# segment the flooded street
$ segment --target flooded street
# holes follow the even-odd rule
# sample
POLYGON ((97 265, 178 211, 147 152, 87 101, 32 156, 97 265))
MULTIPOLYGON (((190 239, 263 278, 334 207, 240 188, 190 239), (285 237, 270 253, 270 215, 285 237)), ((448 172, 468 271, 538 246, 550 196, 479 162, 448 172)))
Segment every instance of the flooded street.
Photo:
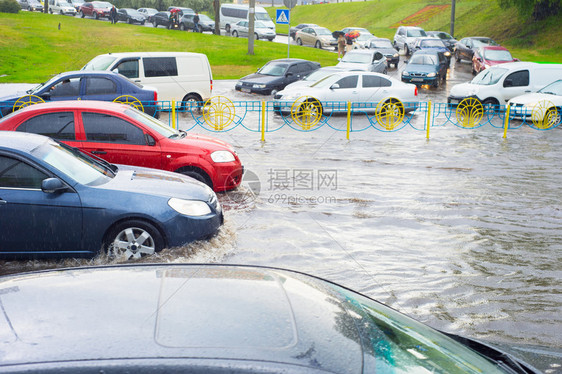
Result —
MULTIPOLYGON (((388 133, 368 129, 345 139, 345 132, 338 132, 326 126, 314 132, 299 132, 286 127, 266 135, 266 142, 260 142, 260 134, 238 127, 228 132, 216 133, 197 128, 193 131, 218 137, 234 145, 246 169, 244 183, 238 190, 218 195, 226 213, 226 222, 218 237, 204 243, 196 243, 185 248, 167 250, 143 262, 215 262, 283 267, 319 276, 359 291, 438 329, 493 341, 562 347, 562 212, 560 203, 562 180, 559 162, 562 157, 562 129, 538 131, 525 126, 510 132, 506 140, 501 130, 488 125, 475 129, 464 129, 450 125, 434 130, 428 141, 424 133, 410 128, 388 133)), ((8 262, 2 263, 3 273, 56 267, 108 263, 102 257, 95 260, 8 262)), ((444 102, 451 85, 470 79, 470 66, 466 65, 451 69, 450 82, 437 90, 420 89, 421 100, 444 102)), ((214 95, 223 95, 233 100, 266 98, 240 94, 234 91, 234 81, 216 82, 214 95)), ((389 75, 397 77, 401 69, 392 69, 389 75)), ((180 127, 190 127, 181 120, 180 127)), ((249 116, 248 121, 259 121, 249 116)))

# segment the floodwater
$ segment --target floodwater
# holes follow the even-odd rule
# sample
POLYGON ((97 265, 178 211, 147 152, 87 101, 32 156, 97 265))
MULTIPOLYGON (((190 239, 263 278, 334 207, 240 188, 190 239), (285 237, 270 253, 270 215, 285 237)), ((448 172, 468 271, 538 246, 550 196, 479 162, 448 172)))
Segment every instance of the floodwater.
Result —
MULTIPOLYGON (((267 133, 265 142, 260 142, 260 134, 239 127, 229 132, 211 134, 233 144, 246 168, 245 180, 238 190, 218 195, 226 211, 226 222, 219 235, 212 240, 162 252, 141 262, 206 262, 265 265, 293 269, 325 278, 361 292, 436 328, 449 332, 495 341, 562 348, 562 226, 560 161, 562 157, 562 129, 539 131, 525 126, 512 131, 505 140, 502 131, 488 125, 475 129, 464 129, 449 125, 435 130, 428 141, 424 133, 410 128, 388 133, 369 130, 351 134, 351 138, 326 126, 314 132, 299 132, 286 127, 274 133, 267 133)), ((107 263, 105 258, 91 260, 7 262, 1 265, 6 273, 46 268, 107 263)), ((216 83, 215 93, 239 101, 233 82, 216 83)), ((421 94, 443 101, 451 82, 436 92, 422 90, 421 94)), ((467 64, 452 69, 451 75, 470 77, 467 64)), ((190 125, 183 118, 179 128, 190 125)), ((197 132, 210 133, 198 127, 197 132)))

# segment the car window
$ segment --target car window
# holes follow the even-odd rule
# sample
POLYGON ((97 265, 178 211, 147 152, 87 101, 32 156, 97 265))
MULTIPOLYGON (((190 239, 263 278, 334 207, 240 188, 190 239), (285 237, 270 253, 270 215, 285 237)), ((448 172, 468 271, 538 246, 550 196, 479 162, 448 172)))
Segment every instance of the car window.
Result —
POLYGON ((70 79, 65 79, 57 83, 50 88, 50 97, 68 97, 75 96, 73 97, 79 96, 80 90, 80 78, 74 78, 70 79))
POLYGON ((522 71, 518 71, 510 74, 505 78, 504 83, 504 87, 519 87, 528 86, 529 84, 529 72, 528 70, 524 70, 522 71))
POLYGON ((40 189, 42 181, 49 177, 46 174, 24 162, 6 156, 0 155, 0 188, 15 188, 36 189, 40 189))
POLYGON ((139 62, 136 58, 135 60, 130 60, 121 62, 116 68, 118 73, 122 74, 123 75, 128 78, 138 78, 139 76, 139 62))
POLYGON ((145 77, 175 76, 179 75, 178 74, 176 59, 175 57, 148 57, 143 59, 145 77))
POLYGON ((363 75, 362 83, 362 87, 366 88, 379 87, 390 87, 392 83, 388 80, 384 78, 377 76, 363 75))
POLYGON ((287 69, 287 73, 291 73, 295 75, 301 72, 302 72, 302 68, 300 64, 296 64, 298 65, 294 65, 290 66, 288 70, 287 69))
POLYGON ((146 145, 143 131, 136 126, 122 119, 109 115, 98 113, 84 112, 82 115, 82 119, 87 141, 126 144, 146 145))
POLYGON ((335 83, 339 85, 339 89, 346 89, 355 88, 357 87, 358 77, 357 75, 351 75, 353 76, 348 76, 341 79, 335 83))
POLYGON ((51 113, 39 115, 31 118, 19 125, 15 131, 39 134, 59 140, 75 140, 74 114, 71 112, 61 112, 57 113, 51 113))
POLYGON ((115 83, 111 80, 106 78, 100 77, 88 77, 86 80, 86 85, 85 94, 88 95, 113 94, 117 94, 117 87, 115 83))

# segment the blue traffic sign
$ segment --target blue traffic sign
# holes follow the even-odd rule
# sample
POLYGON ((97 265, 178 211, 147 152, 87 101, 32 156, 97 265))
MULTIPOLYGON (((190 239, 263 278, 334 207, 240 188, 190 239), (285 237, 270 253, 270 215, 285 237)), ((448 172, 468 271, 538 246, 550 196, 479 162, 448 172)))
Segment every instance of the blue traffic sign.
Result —
POLYGON ((289 24, 289 13, 290 15, 289 9, 277 9, 276 12, 276 23, 279 24, 289 24))

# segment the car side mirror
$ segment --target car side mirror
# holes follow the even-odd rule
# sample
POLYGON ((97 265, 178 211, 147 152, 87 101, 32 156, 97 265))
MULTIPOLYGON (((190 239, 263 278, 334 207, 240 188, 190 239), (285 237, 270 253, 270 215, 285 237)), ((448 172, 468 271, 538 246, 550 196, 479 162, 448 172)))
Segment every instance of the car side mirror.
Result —
POLYGON ((150 146, 154 146, 156 145, 156 141, 155 140, 151 135, 147 134, 145 134, 145 140, 147 145, 150 146))
POLYGON ((45 193, 55 193, 60 191, 61 192, 67 190, 67 188, 60 179, 56 178, 47 178, 42 181, 41 186, 41 190, 45 193))
POLYGON ((334 89, 339 89, 340 87, 338 83, 335 83, 329 88, 333 90, 334 89))
POLYGON ((288 72, 287 74, 286 72, 286 77, 290 77, 294 75, 294 73, 292 72, 288 72))
POLYGON ((51 92, 46 92, 40 95, 40 96, 45 99, 49 100, 51 96, 51 92))

